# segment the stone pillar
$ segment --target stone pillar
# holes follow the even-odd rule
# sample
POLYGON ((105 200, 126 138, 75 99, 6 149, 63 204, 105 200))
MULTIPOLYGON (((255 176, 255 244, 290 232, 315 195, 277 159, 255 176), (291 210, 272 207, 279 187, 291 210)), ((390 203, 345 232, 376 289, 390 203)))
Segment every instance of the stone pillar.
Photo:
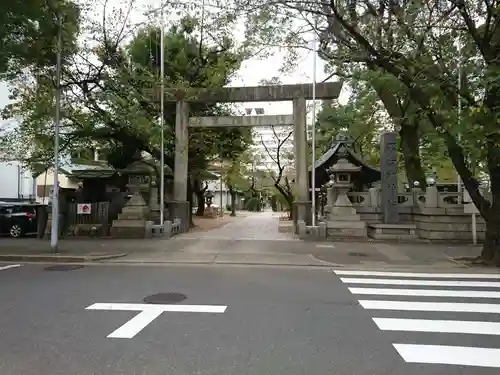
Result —
POLYGON ((439 196, 438 191, 436 186, 430 186, 426 188, 425 201, 425 207, 430 207, 435 208, 439 206, 439 196))
POLYGON ((156 185, 152 185, 150 189, 150 200, 149 205, 152 211, 158 211, 160 210, 160 206, 158 200, 158 188, 156 185))
POLYGON ((383 222, 386 224, 395 224, 399 223, 398 203, 397 172, 397 158, 396 133, 392 132, 383 133, 381 137, 381 156, 380 160, 381 182, 381 205, 383 216, 383 222))
POLYGON ((189 203, 187 200, 188 163, 188 133, 189 111, 188 103, 181 101, 177 101, 176 107, 175 138, 176 136, 175 151, 174 180, 174 199, 169 204, 172 213, 172 217, 181 219, 181 232, 187 231, 189 227, 189 203))
POLYGON ((311 202, 309 198, 308 167, 307 141, 306 130, 306 100, 303 98, 294 98, 293 103, 294 131, 295 161, 295 168, 296 174, 295 183, 295 187, 294 218, 294 223, 297 224, 297 220, 301 220, 305 221, 307 225, 311 225, 311 202))
POLYGON ((379 205, 379 189, 376 187, 372 187, 368 189, 370 198, 370 206, 373 207, 378 207, 379 205))
POLYGON ((325 212, 331 212, 332 208, 334 205, 337 198, 337 193, 336 189, 332 186, 328 186, 326 196, 327 194, 327 203, 325 207, 325 212))

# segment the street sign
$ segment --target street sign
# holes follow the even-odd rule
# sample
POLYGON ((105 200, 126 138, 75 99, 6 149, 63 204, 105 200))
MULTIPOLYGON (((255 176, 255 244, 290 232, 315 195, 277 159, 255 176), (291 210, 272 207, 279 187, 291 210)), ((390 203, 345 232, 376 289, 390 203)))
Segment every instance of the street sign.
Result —
POLYGON ((86 308, 88 310, 104 310, 127 311, 140 311, 137 315, 111 333, 106 337, 113 338, 132 338, 164 312, 168 311, 175 312, 194 312, 217 313, 224 313, 227 307, 228 306, 212 305, 180 305, 158 304, 139 304, 117 303, 96 303, 86 308))
POLYGON ((87 203, 83 203, 81 204, 77 204, 77 214, 91 214, 91 204, 87 203))

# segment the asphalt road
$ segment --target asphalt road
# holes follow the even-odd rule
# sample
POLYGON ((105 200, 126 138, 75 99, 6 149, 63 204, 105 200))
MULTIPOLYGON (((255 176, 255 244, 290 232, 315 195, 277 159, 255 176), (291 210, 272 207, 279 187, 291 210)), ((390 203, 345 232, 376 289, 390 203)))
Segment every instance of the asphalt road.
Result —
MULTIPOLYGON (((405 318, 473 320, 500 324, 500 313, 414 311, 386 310, 388 301, 412 301, 417 303, 404 305, 407 310, 423 299, 434 303, 431 309, 444 310, 434 302, 463 302, 464 298, 435 296, 441 290, 500 291, 498 285, 472 286, 408 285, 407 279, 428 281, 430 277, 387 275, 337 275, 327 268, 322 270, 208 266, 202 267, 156 266, 89 266, 69 271, 47 271, 44 265, 28 265, 5 269, 0 264, 0 375, 165 375, 279 375, 327 374, 332 375, 457 375, 497 375, 500 367, 493 367, 497 352, 490 351, 490 367, 409 363, 413 360, 430 357, 425 347, 393 346, 393 344, 442 345, 433 352, 457 359, 456 354, 442 353, 443 345, 478 347, 500 349, 500 332, 497 325, 486 325, 492 334, 476 334, 483 326, 468 327, 476 333, 414 332, 421 329, 442 330, 420 321, 409 323, 405 318), (161 312, 159 305, 145 312, 133 311, 100 310, 104 304, 115 304, 106 307, 134 309, 145 297, 159 293, 178 293, 186 296, 175 304, 182 310, 188 305, 197 305, 192 312, 161 312), (401 291, 388 295, 387 289, 431 289, 424 297, 401 291), (384 308, 372 309, 366 300, 383 300, 384 308), (351 278, 382 279, 363 284, 351 278), (387 279, 402 280, 387 286, 387 279), (126 323, 139 314, 132 323, 126 323), (396 321, 387 318, 404 319, 396 321)), ((499 307, 500 300, 496 294, 483 294, 472 297, 494 309, 499 307)), ((488 362, 479 352, 469 351, 464 360, 488 362)), ((433 278, 438 283, 453 282, 454 278, 433 278)), ((463 328, 458 322, 447 330, 459 330, 463 328)), ((492 280, 481 279, 473 281, 496 282, 492 280)))

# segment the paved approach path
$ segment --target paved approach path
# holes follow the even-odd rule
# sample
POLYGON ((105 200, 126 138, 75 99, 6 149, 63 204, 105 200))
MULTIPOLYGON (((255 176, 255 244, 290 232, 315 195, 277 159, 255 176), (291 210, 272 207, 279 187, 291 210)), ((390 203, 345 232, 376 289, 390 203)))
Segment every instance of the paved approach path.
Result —
POLYGON ((223 227, 214 229, 207 232, 193 233, 187 233, 174 237, 178 239, 202 239, 225 240, 264 240, 287 241, 294 240, 293 234, 287 233, 279 233, 279 215, 271 211, 266 211, 262 212, 244 212, 241 217, 236 217, 236 219, 223 227))

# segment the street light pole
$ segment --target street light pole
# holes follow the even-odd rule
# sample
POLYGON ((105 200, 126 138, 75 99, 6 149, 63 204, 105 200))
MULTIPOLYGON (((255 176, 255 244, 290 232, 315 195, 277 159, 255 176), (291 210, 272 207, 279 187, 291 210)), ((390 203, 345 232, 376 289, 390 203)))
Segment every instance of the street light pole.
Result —
POLYGON ((312 97, 313 102, 312 109, 312 134, 311 138, 312 148, 312 156, 311 179, 311 185, 312 193, 311 191, 312 201, 312 226, 316 226, 316 201, 315 190, 316 186, 315 181, 315 162, 316 156, 315 147, 316 145, 315 140, 316 100, 316 35, 317 21, 315 21, 314 33, 313 44, 313 74, 312 97))
POLYGON ((164 163, 164 99, 165 92, 164 81, 164 57, 165 53, 164 48, 164 26, 163 3, 161 3, 161 8, 160 15, 161 19, 160 26, 161 30, 160 31, 160 96, 161 94, 160 103, 160 128, 161 138, 160 175, 160 224, 162 228, 164 224, 164 192, 165 188, 164 185, 165 181, 164 170, 165 170, 164 163))
POLYGON ((220 166, 221 170, 220 179, 220 213, 219 215, 222 219, 223 215, 223 175, 223 164, 222 157, 221 155, 220 166))
MULTIPOLYGON (((457 122, 459 131, 458 136, 458 140, 461 141, 461 133, 460 133, 462 105, 461 104, 461 92, 462 70, 462 54, 460 36, 458 39, 458 79, 457 86, 458 90, 457 101, 457 122)), ((457 170, 457 192, 462 193, 461 178, 457 170)), ((459 194, 460 201, 462 198, 459 194)))
POLYGON ((61 90, 60 86, 61 74, 61 48, 62 43, 61 38, 61 34, 62 22, 60 14, 59 17, 59 23, 57 39, 56 73, 55 111, 54 128, 54 158, 53 187, 52 210, 51 235, 51 248, 53 252, 58 253, 59 222, 59 182, 58 178, 59 166, 59 139, 60 117, 60 112, 61 90))

